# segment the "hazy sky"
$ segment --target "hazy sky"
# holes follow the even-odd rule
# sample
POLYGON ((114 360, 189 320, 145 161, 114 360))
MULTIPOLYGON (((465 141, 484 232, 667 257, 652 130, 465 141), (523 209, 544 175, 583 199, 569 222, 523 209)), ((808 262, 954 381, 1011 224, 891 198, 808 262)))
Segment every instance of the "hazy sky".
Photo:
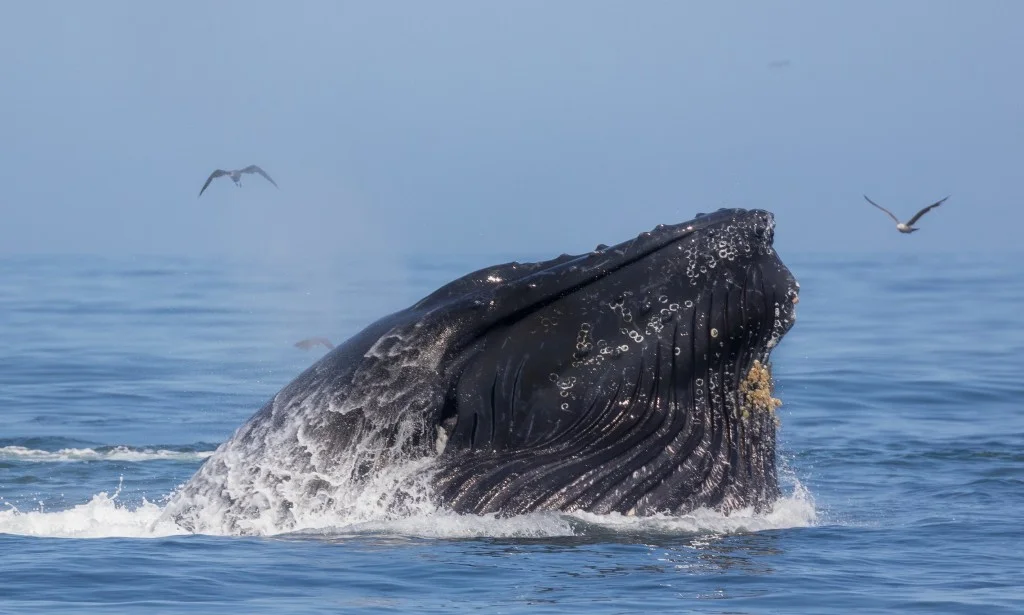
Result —
POLYGON ((561 253, 581 251, 722 206, 763 207, 776 213, 781 251, 858 251, 1020 248, 1024 162, 1024 3, 1014 0, 976 2, 927 0, 756 2, 439 1, 423 2, 6 2, 0 20, 0 253, 283 253, 328 256, 336 251, 561 253), (951 193, 950 201, 923 220, 921 233, 902 237, 885 216, 862 201, 863 192, 907 218, 919 207, 951 193), (248 175, 240 191, 224 178, 195 198, 210 170, 261 164, 282 188, 248 175))

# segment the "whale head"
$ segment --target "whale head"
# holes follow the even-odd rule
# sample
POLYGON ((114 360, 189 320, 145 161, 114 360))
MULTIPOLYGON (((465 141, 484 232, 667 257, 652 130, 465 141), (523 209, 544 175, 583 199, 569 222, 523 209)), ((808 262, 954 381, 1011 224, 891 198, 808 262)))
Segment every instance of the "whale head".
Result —
POLYGON ((770 353, 793 324, 799 285, 773 249, 774 221, 771 213, 758 210, 723 209, 681 224, 659 227, 615 246, 529 265, 507 264, 469 275, 421 302, 420 309, 457 297, 460 306, 447 305, 442 312, 462 325, 452 347, 447 394, 436 418, 441 468, 437 481, 442 500, 460 510, 507 513, 543 509, 633 513, 684 512, 699 506, 735 507, 765 505, 777 496, 774 443, 776 401, 771 396, 770 353))

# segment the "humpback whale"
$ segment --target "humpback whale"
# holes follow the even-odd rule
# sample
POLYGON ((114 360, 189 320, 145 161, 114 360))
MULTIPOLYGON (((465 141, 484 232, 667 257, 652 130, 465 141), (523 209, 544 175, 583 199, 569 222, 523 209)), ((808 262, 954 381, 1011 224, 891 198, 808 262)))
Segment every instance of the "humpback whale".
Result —
POLYGON ((618 245, 533 263, 512 262, 485 268, 450 282, 408 308, 382 318, 340 344, 286 385, 215 451, 171 499, 163 514, 190 531, 257 533, 268 524, 280 531, 300 527, 309 520, 353 511, 371 501, 397 516, 425 504, 460 513, 512 515, 536 511, 582 511, 633 515, 682 514, 702 506, 726 512, 747 507, 765 511, 778 497, 775 440, 777 426, 770 354, 794 322, 799 285, 773 248, 775 220, 764 210, 722 209, 680 224, 662 225, 618 245))

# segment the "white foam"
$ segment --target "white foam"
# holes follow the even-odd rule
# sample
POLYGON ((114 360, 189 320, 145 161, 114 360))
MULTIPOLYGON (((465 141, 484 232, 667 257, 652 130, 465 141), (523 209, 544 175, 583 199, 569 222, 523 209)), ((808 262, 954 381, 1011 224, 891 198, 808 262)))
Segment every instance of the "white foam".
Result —
MULTIPOLYGON (((545 538, 583 536, 595 533, 632 534, 730 534, 813 526, 817 521, 817 513, 811 495, 797 482, 792 494, 778 500, 769 512, 758 514, 749 509, 735 511, 728 515, 704 509, 680 516, 661 515, 638 517, 617 514, 599 515, 588 513, 563 514, 547 512, 500 518, 493 515, 463 515, 439 510, 421 511, 406 517, 396 518, 381 511, 379 519, 369 518, 365 509, 357 516, 330 518, 327 514, 301 520, 297 527, 275 528, 263 524, 256 533, 262 535, 300 534, 329 537, 352 535, 386 535, 441 539, 490 538, 545 538)), ((63 511, 21 511, 7 503, 8 510, 0 511, 0 533, 41 537, 82 538, 120 537, 153 538, 189 533, 167 519, 162 519, 163 508, 145 500, 134 509, 117 501, 119 490, 111 496, 104 492, 96 495, 85 503, 63 511)))
MULTIPOLYGON (((422 538, 455 539, 494 537, 509 538, 535 538, 569 536, 577 535, 569 516, 551 512, 535 513, 499 519, 496 515, 478 515, 458 514, 446 511, 437 511, 432 513, 388 520, 335 524, 312 533, 333 537, 349 535, 370 535, 381 534, 422 538)), ((312 532, 305 531, 299 533, 308 534, 312 532)))
POLYGON ((188 533, 172 522, 160 520, 162 507, 144 500, 141 505, 133 509, 117 503, 120 488, 112 496, 104 492, 94 495, 88 502, 66 510, 50 512, 42 511, 21 511, 7 502, 8 510, 0 510, 0 533, 27 536, 65 538, 103 538, 116 537, 153 538, 188 533))
POLYGON ((597 531, 627 534, 643 533, 648 534, 731 534, 813 526, 817 521, 815 506, 808 492, 799 483, 793 494, 776 501, 771 510, 759 515, 752 508, 737 510, 727 515, 710 509, 699 509, 685 515, 675 516, 662 514, 644 517, 628 516, 617 513, 601 515, 583 512, 568 513, 541 512, 500 519, 494 515, 462 515, 443 511, 399 519, 340 525, 318 533, 330 535, 359 534, 390 534, 428 538, 502 538, 583 536, 597 531))
POLYGON ((34 462, 74 462, 104 460, 113 461, 141 462, 159 460, 190 461, 200 461, 212 455, 214 451, 196 451, 190 452, 161 449, 137 449, 125 446, 119 446, 106 450, 98 451, 91 448, 67 448, 54 451, 31 449, 19 446, 0 447, 0 459, 11 458, 34 462))
POLYGON ((774 503, 772 509, 762 514, 755 513, 752 507, 734 511, 727 515, 710 509, 699 509, 685 515, 675 516, 661 514, 643 517, 621 515, 617 513, 606 515, 596 515, 589 513, 578 513, 574 515, 583 521, 615 531, 633 533, 637 532, 677 534, 699 533, 732 534, 813 526, 817 521, 817 512, 811 494, 799 482, 791 496, 781 498, 774 503))

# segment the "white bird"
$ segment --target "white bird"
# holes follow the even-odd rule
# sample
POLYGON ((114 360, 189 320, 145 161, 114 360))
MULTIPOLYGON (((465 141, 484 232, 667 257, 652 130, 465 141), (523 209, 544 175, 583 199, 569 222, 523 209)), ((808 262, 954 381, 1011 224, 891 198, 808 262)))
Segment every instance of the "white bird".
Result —
POLYGON ((215 170, 208 178, 200 191, 199 197, 216 177, 229 176, 236 186, 241 187, 241 175, 244 173, 257 173, 265 178, 276 187, 278 187, 272 178, 257 165, 251 165, 239 170, 233 170, 227 171, 220 169, 215 170))
POLYGON ((948 196, 920 210, 909 220, 905 223, 901 222, 892 212, 874 202, 864 194, 864 198, 872 205, 888 214, 897 224, 896 228, 899 232, 908 234, 920 230, 913 226, 923 215, 932 209, 942 204, 945 200, 949 198, 948 196))

